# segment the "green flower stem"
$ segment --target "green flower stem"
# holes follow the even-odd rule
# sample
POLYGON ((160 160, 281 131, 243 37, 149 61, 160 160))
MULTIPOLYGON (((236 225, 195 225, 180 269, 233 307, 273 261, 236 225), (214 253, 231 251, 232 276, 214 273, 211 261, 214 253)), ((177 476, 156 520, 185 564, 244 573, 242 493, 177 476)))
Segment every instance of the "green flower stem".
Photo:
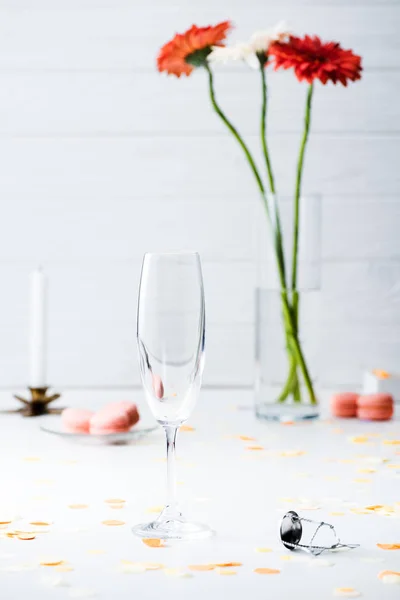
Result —
MULTIPOLYGON (((209 91, 211 103, 215 111, 222 121, 238 142, 244 153, 255 178, 259 189, 261 193, 263 202, 267 216, 273 227, 273 225, 267 199, 265 187, 255 162, 249 149, 236 128, 226 116, 217 102, 215 94, 213 78, 213 74, 207 62, 205 68, 208 74, 209 82, 209 91)), ((277 252, 278 269, 281 286, 282 289, 286 289, 285 271, 282 254, 277 252)))
POLYGON ((285 324, 288 328, 291 336, 291 345, 299 367, 300 367, 309 395, 311 404, 317 404, 317 401, 310 376, 301 347, 298 337, 298 334, 296 328, 296 322, 288 298, 286 290, 282 290, 281 294, 283 303, 283 309, 285 324))
POLYGON ((271 193, 273 196, 272 201, 274 204, 274 209, 273 214, 275 222, 272 225, 273 231, 275 238, 275 248, 282 271, 282 277, 284 284, 282 287, 286 288, 286 276, 285 259, 283 250, 282 231, 279 210, 279 208, 276 202, 276 190, 272 166, 267 143, 267 129, 266 125, 267 105, 267 88, 265 72, 265 63, 260 61, 261 86, 262 92, 262 101, 260 127, 260 131, 261 143, 265 161, 271 193))
POLYGON ((267 170, 271 193, 275 195, 276 191, 274 177, 267 143, 266 130, 267 99, 267 89, 265 71, 265 66, 260 61, 260 69, 262 88, 262 104, 261 117, 260 130, 263 153, 264 154, 267 170))
MULTIPOLYGON (((213 74, 207 62, 205 66, 208 73, 209 81, 209 89, 211 102, 215 111, 233 135, 243 150, 248 162, 257 182, 259 188, 264 198, 265 198, 265 188, 262 180, 259 174, 257 167, 249 149, 238 131, 225 115, 217 103, 215 93, 213 79, 213 74)), ((267 212, 268 210, 268 206, 266 206, 267 212)))
POLYGON ((297 170, 295 196, 293 246, 292 268, 291 281, 291 288, 294 292, 297 288, 298 253, 299 237, 299 220, 300 202, 301 186, 305 153, 307 143, 310 129, 311 119, 311 110, 313 91, 313 84, 311 83, 308 89, 304 122, 304 128, 297 165, 297 170))

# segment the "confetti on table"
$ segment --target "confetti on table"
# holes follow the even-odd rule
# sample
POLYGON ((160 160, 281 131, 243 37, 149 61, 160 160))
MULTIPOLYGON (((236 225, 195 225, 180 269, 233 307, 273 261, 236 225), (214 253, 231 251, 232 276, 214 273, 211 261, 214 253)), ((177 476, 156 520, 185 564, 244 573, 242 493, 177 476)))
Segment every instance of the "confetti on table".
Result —
POLYGON ((45 558, 40 560, 40 565, 43 566, 53 567, 58 566, 64 563, 65 561, 61 559, 57 558, 45 558))
POLYGON ((189 425, 181 425, 179 429, 180 432, 194 432, 195 430, 195 428, 189 425))
POLYGON ((339 588, 334 589, 334 596, 345 597, 352 598, 361 596, 361 593, 353 588, 347 587, 343 587, 339 588))
POLYGON ((26 540, 26 541, 30 540, 34 540, 36 537, 37 536, 33 533, 21 533, 17 535, 17 538, 20 540, 26 540))
POLYGON ((161 563, 151 562, 140 562, 142 563, 137 563, 141 565, 145 568, 145 569, 151 571, 163 569, 165 568, 165 565, 161 563))
POLYGON ((394 439, 392 440, 384 440, 383 443, 385 445, 391 445, 395 446, 400 445, 400 440, 394 439))
POLYGON ((329 513, 332 516, 343 516, 346 514, 343 512, 337 511, 333 511, 329 513))
POLYGON ((75 569, 73 567, 69 565, 65 565, 61 564, 61 565, 55 567, 54 570, 58 572, 71 572, 75 569))
POLYGON ((256 438, 249 436, 244 435, 240 435, 235 438, 244 441, 256 441, 256 438))
POLYGON ((162 512, 164 508, 164 506, 163 505, 160 505, 156 506, 150 507, 145 511, 148 513, 157 513, 157 514, 162 512))
POLYGON ((138 564, 122 564, 117 567, 118 572, 125 574, 140 574, 146 572, 146 568, 142 565, 138 564))
POLYGON ((280 574, 281 571, 279 569, 263 568, 258 568, 254 569, 254 571, 255 573, 265 575, 269 575, 280 574))
POLYGON ((110 504, 124 504, 126 501, 124 499, 112 498, 111 499, 107 499, 106 498, 105 503, 110 504))
POLYGON ((29 523, 30 525, 38 527, 46 527, 51 525, 51 523, 46 521, 33 521, 29 523))
POLYGON ((143 541, 142 542, 149 547, 156 548, 164 548, 165 546, 163 540, 156 538, 145 538, 141 540, 143 541))
POLYGON ((233 569, 229 569, 217 568, 216 571, 219 575, 226 576, 232 576, 237 574, 237 571, 233 569))
POLYGON ((240 562, 228 562, 224 563, 215 563, 215 567, 221 568, 238 567, 242 566, 242 563, 240 562))
POLYGON ((125 523, 124 521, 109 519, 111 520, 106 520, 102 521, 102 524, 108 526, 120 526, 125 525, 125 523))
POLYGON ((379 573, 378 577, 383 583, 388 584, 400 584, 400 572, 390 571, 391 570, 386 570, 379 573))
POLYGON ((365 436, 361 435, 357 436, 353 436, 349 438, 349 441, 356 444, 361 444, 368 443, 369 441, 369 437, 364 435, 365 436))
POLYGON ((85 509, 89 508, 89 505, 85 504, 70 504, 72 505, 68 505, 68 508, 75 510, 78 510, 85 509))
POLYGON ((287 450, 289 451, 284 451, 280 453, 280 456, 283 457, 295 457, 302 456, 306 454, 306 452, 302 450, 287 450))
POLYGON ((188 568, 193 571, 199 571, 197 572, 207 571, 211 571, 215 569, 215 565, 213 564, 206 564, 204 565, 189 565, 188 568))
POLYGON ((396 544, 388 544, 378 543, 377 545, 380 549, 387 550, 400 550, 400 543, 396 544))
POLYGON ((272 548, 264 547, 257 547, 255 550, 260 553, 268 553, 273 552, 272 548))
POLYGON ((193 574, 187 572, 181 569, 175 568, 166 568, 165 567, 164 572, 167 576, 179 578, 192 578, 193 574))
POLYGON ((247 445, 246 450, 255 451, 260 451, 264 450, 264 447, 260 445, 251 445, 253 446, 248 446, 247 445))
POLYGON ((352 482, 356 483, 367 484, 371 483, 371 479, 365 478, 356 478, 352 480, 354 481, 352 482))

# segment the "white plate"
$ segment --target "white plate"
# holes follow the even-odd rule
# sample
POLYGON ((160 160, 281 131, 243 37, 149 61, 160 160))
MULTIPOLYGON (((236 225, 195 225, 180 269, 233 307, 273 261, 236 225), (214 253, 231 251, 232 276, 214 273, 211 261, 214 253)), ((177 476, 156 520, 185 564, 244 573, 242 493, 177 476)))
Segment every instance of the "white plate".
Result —
POLYGON ((130 431, 124 432, 104 434, 94 434, 69 432, 65 430, 60 416, 50 417, 46 416, 44 422, 40 425, 40 429, 47 433, 59 436, 71 441, 76 441, 82 443, 96 445, 121 445, 128 444, 141 439, 157 429, 158 425, 147 425, 139 423, 133 427, 130 431))

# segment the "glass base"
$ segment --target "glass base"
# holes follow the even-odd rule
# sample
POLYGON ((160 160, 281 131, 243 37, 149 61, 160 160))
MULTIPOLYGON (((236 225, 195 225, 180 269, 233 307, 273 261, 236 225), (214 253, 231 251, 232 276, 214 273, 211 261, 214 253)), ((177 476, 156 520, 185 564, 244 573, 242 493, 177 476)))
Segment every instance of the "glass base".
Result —
POLYGON ((312 420, 319 417, 319 406, 315 405, 299 403, 267 403, 257 404, 255 408, 256 417, 259 419, 271 421, 286 422, 292 422, 308 420, 312 420))
POLYGON ((166 507, 156 520, 149 523, 137 525, 131 529, 135 535, 142 538, 154 538, 166 540, 189 540, 204 539, 215 535, 214 531, 205 524, 188 522, 179 512, 172 512, 166 507))

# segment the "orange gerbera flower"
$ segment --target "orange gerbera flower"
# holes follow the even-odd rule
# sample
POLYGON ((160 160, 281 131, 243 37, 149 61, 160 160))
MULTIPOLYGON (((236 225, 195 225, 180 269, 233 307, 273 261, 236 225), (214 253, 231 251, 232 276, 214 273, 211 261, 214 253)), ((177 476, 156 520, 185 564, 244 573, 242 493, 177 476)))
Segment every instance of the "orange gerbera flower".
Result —
POLYGON ((361 57, 355 54, 350 50, 344 50, 337 42, 322 42, 318 36, 306 36, 302 39, 291 35, 287 42, 276 42, 270 46, 269 55, 274 58, 275 71, 280 68, 286 69, 293 68, 299 81, 305 80, 310 84, 317 78, 324 84, 331 80, 335 85, 338 81, 346 87, 348 81, 355 81, 361 78, 361 57))
POLYGON ((204 65, 207 57, 211 51, 213 46, 221 46, 231 26, 229 21, 219 23, 216 26, 198 27, 194 24, 189 30, 182 34, 176 34, 174 38, 162 47, 157 59, 157 65, 160 72, 165 71, 169 74, 173 74, 179 77, 183 74, 189 76, 195 67, 204 65))

